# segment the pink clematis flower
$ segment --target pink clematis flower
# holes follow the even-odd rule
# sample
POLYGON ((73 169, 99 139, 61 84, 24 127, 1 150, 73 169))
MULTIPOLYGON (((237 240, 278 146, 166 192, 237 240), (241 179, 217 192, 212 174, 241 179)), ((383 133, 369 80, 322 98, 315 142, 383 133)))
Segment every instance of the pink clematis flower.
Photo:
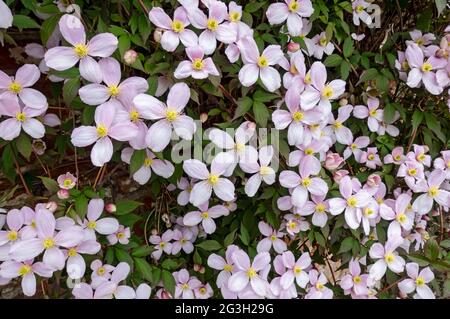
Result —
POLYGON ((409 161, 414 161, 420 164, 420 165, 429 167, 431 164, 431 156, 426 154, 429 150, 428 146, 423 146, 414 144, 413 147, 414 151, 409 152, 406 156, 409 161))
POLYGON ((78 179, 69 172, 65 173, 67 174, 63 174, 59 176, 58 175, 57 181, 60 188, 69 190, 76 186, 77 180, 78 179))
POLYGON ((165 30, 161 38, 161 45, 163 49, 169 52, 175 51, 180 42, 186 47, 195 46, 198 42, 198 36, 193 31, 185 28, 190 25, 186 10, 182 7, 175 8, 174 17, 172 20, 161 7, 153 7, 149 13, 149 18, 151 22, 161 29, 165 30))
POLYGON ((175 298, 188 299, 195 299, 194 290, 199 288, 203 284, 195 277, 191 277, 186 269, 182 269, 173 273, 176 282, 175 291, 175 298))
POLYGON ((446 179, 450 179, 450 151, 442 151, 441 153, 442 157, 436 158, 434 162, 434 168, 443 170, 446 174, 446 179))
POLYGON ((276 252, 280 254, 287 250, 287 244, 283 240, 285 233, 274 230, 271 226, 261 220, 258 224, 258 228, 262 235, 267 237, 258 242, 257 247, 257 252, 265 252, 263 251, 269 252, 272 246, 276 252))
POLYGON ((398 223, 403 229, 407 231, 411 230, 414 223, 414 219, 415 215, 414 212, 408 209, 412 197, 408 194, 404 193, 399 195, 395 201, 395 205, 392 210, 392 208, 388 206, 384 206, 384 209, 380 209, 380 214, 382 218, 389 221, 394 220, 393 223, 398 223))
POLYGON ((413 298, 424 299, 435 299, 435 295, 432 291, 426 284, 434 280, 434 275, 429 267, 424 268, 419 273, 419 265, 416 263, 407 263, 405 268, 409 277, 408 279, 405 279, 398 283, 398 287, 402 293, 407 294, 411 293, 415 291, 417 293, 413 298))
POLYGON ((85 275, 86 265, 84 259, 80 254, 94 255, 98 253, 101 249, 100 244, 95 240, 85 240, 76 246, 69 248, 65 253, 67 256, 67 262, 66 269, 68 276, 72 279, 80 279, 85 275))
POLYGON ((183 79, 189 77, 196 79, 206 79, 210 75, 219 76, 220 74, 215 65, 211 57, 204 59, 204 49, 200 46, 193 46, 186 48, 186 53, 189 59, 190 60, 181 61, 177 67, 174 73, 174 77, 177 79, 183 79))
POLYGON ((377 166, 382 166, 382 163, 378 154, 378 149, 375 147, 370 147, 372 148, 367 148, 367 151, 364 151, 361 155, 360 161, 361 163, 365 163, 366 166, 375 170, 377 166))
POLYGON ((247 287, 249 283, 253 291, 258 295, 263 297, 267 295, 269 284, 261 276, 259 272, 263 271, 265 268, 270 266, 270 254, 267 252, 261 252, 256 255, 252 263, 250 265, 250 258, 244 251, 238 250, 233 253, 232 257, 234 261, 236 271, 231 276, 228 281, 228 288, 234 292, 242 292, 247 287))
POLYGON ((56 222, 52 213, 44 209, 38 209, 36 212, 36 218, 37 238, 32 238, 20 241, 11 245, 10 254, 13 259, 20 262, 32 259, 39 255, 45 250, 43 258, 44 264, 57 270, 62 270, 64 267, 65 257, 60 247, 68 248, 76 246, 83 240, 84 236, 82 228, 78 226, 72 226, 55 233, 55 228, 56 222))
POLYGON ((98 258, 91 263, 90 268, 92 270, 91 277, 92 282, 91 284, 92 288, 96 289, 96 288, 100 286, 104 283, 110 281, 112 271, 116 268, 114 266, 107 264, 103 264, 98 258))
POLYGON ((275 172, 273 168, 269 166, 274 154, 273 146, 269 145, 260 148, 259 153, 259 164, 256 162, 244 162, 240 165, 243 171, 247 173, 254 174, 247 181, 245 185, 245 190, 246 194, 250 197, 254 196, 258 190, 263 180, 267 185, 272 185, 275 181, 275 172))
POLYGON ((370 15, 365 11, 369 6, 370 4, 367 2, 363 0, 357 0, 352 2, 353 14, 353 22, 356 26, 360 26, 360 21, 364 22, 366 25, 370 26, 372 23, 372 19, 370 15))
POLYGON ((140 113, 147 118, 158 121, 151 126, 146 135, 146 142, 148 147, 155 152, 162 152, 170 142, 173 129, 178 136, 187 140, 191 140, 196 129, 196 126, 192 118, 182 114, 183 110, 187 104, 190 98, 190 91, 188 86, 184 83, 177 83, 171 87, 167 100, 167 105, 161 102, 152 96, 145 94, 139 94, 133 100, 140 113))
POLYGON ((328 186, 324 180, 318 177, 310 177, 313 172, 311 166, 301 166, 299 170, 300 175, 292 171, 282 171, 279 177, 280 183, 283 187, 290 188, 294 188, 292 195, 292 203, 298 207, 302 207, 306 202, 308 198, 308 194, 310 193, 313 195, 322 196, 328 193, 328 186))
POLYGON ((181 231, 176 229, 175 231, 174 229, 173 239, 174 241, 172 245, 172 254, 175 255, 179 253, 182 250, 187 254, 193 253, 194 247, 192 243, 195 240, 193 234, 190 230, 186 229, 182 229, 181 231))
POLYGON ((349 263, 349 273, 343 276, 340 283, 341 288, 347 291, 351 290, 355 295, 367 295, 369 291, 368 292, 368 287, 369 275, 365 274, 361 274, 361 269, 360 265, 358 261, 352 258, 349 263))
POLYGON ((377 132, 379 128, 380 124, 383 120, 383 110, 379 108, 379 99, 369 98, 367 102, 368 106, 360 105, 355 106, 353 110, 353 114, 356 118, 363 119, 368 118, 368 127, 371 132, 377 132))
POLYGON ((327 79, 327 74, 325 66, 320 62, 314 62, 310 69, 311 75, 311 86, 307 87, 301 95, 300 105, 301 105, 303 109, 308 110, 318 105, 318 110, 327 116, 331 111, 331 105, 330 101, 334 100, 344 93, 346 84, 345 81, 339 80, 334 80, 329 83, 326 83, 327 79))
POLYGON ((24 215, 22 210, 12 209, 7 213, 6 218, 6 223, 9 229, 10 230, 0 230, 0 247, 8 243, 13 243, 21 239, 21 232, 20 234, 21 229, 24 224, 24 215))
MULTIPOLYGON (((281 61, 280 64, 287 71, 283 76, 283 84, 286 89, 292 89, 300 94, 304 90, 305 86, 309 83, 309 75, 307 75, 304 56, 301 51, 297 51, 291 55, 289 62, 286 60, 285 66, 281 61)), ((283 61, 284 59, 279 60, 283 61)))
POLYGON ((161 256, 163 251, 167 254, 170 254, 172 250, 172 243, 168 242, 173 239, 173 231, 169 229, 163 233, 161 237, 156 235, 154 235, 150 236, 150 243, 154 244, 155 246, 154 245, 155 250, 153 251, 151 255, 154 259, 159 260, 161 256))
POLYGON ((343 124, 350 116, 354 106, 346 105, 338 108, 338 116, 335 120, 332 113, 329 114, 329 122, 330 126, 327 126, 324 130, 326 133, 327 131, 330 136, 334 136, 333 141, 335 137, 335 139, 340 143, 344 145, 350 145, 353 139, 353 135, 350 129, 343 125, 343 124), (335 134, 330 134, 331 131, 335 134))
POLYGON ((226 4, 220 1, 212 1, 209 6, 209 16, 206 16, 204 12, 197 8, 188 9, 188 15, 192 25, 198 29, 204 30, 199 37, 199 45, 203 47, 205 54, 211 54, 215 51, 217 44, 217 40, 226 44, 230 44, 236 41, 237 35, 237 30, 227 23, 223 23, 228 16, 226 4))
POLYGON ((358 228, 361 222, 362 216, 362 208, 366 207, 372 197, 367 191, 361 190, 353 194, 354 188, 352 185, 352 182, 349 176, 344 176, 346 177, 342 178, 339 184, 339 189, 341 194, 344 198, 333 198, 329 200, 330 212, 333 215, 340 215, 345 209, 345 219, 347 224, 350 228, 354 229, 358 228))
POLYGON ((281 277, 280 283, 283 289, 287 289, 293 284, 295 279, 298 286, 304 289, 310 280, 307 270, 311 267, 311 259, 309 253, 303 253, 297 261, 291 251, 287 251, 283 253, 281 258, 283 263, 283 266, 287 268, 287 270, 281 277))
POLYGON ((403 242, 403 238, 399 237, 392 237, 394 238, 389 238, 384 247, 381 243, 376 243, 372 245, 369 251, 369 254, 372 259, 378 259, 370 268, 369 275, 372 279, 376 280, 380 280, 384 275, 388 267, 393 273, 400 273, 404 271, 405 262, 403 258, 399 256, 395 251, 403 242))
POLYGON ((411 40, 407 40, 406 43, 408 45, 415 44, 422 48, 431 44, 436 38, 434 34, 430 33, 422 34, 422 31, 418 30, 414 30, 409 32, 409 34, 411 38, 411 40))
POLYGON ((345 160, 349 158, 351 156, 352 152, 354 156, 356 161, 359 162, 361 161, 361 157, 363 153, 364 152, 360 149, 367 147, 370 143, 370 138, 366 136, 360 136, 362 137, 358 137, 351 143, 349 145, 344 151, 343 156, 345 160))
POLYGON ((211 172, 209 172, 205 164, 195 159, 187 160, 183 162, 183 170, 191 177, 201 180, 195 184, 190 195, 190 201, 193 205, 198 206, 207 202, 211 196, 212 190, 221 199, 225 201, 229 201, 233 200, 235 196, 234 192, 235 188, 232 182, 229 180, 220 176, 224 174, 228 168, 235 161, 232 155, 228 153, 222 152, 214 158, 211 164, 211 172))
POLYGON ((217 205, 209 208, 208 202, 198 205, 199 211, 193 211, 186 214, 183 219, 183 223, 187 226, 193 226, 197 225, 201 222, 203 228, 207 234, 211 234, 215 232, 216 228, 216 225, 213 219, 226 215, 229 213, 228 209, 222 205, 217 205))
POLYGON ((47 109, 48 105, 46 97, 40 92, 29 87, 33 86, 40 78, 40 72, 36 65, 32 64, 25 64, 17 70, 15 77, 10 77, 2 71, 0 71, 0 98, 2 99, 19 98, 21 102, 30 108, 44 111, 47 109))
POLYGON ((93 57, 101 57, 103 58, 111 56, 117 48, 118 44, 118 40, 112 33, 102 33, 93 37, 90 41, 86 42, 86 35, 84 27, 82 23, 76 16, 66 14, 61 17, 59 24, 59 28, 63 37, 72 47, 68 47, 60 46, 49 49, 45 54, 45 61, 48 67, 60 71, 66 70, 72 67, 79 62, 80 75, 85 79, 91 82, 98 83, 101 81, 101 70, 99 65, 93 57))
POLYGON ((446 178, 446 174, 441 169, 437 169, 432 171, 427 180, 420 180, 416 185, 414 192, 426 192, 418 196, 415 200, 413 204, 413 209, 422 215, 426 214, 431 211, 434 202, 446 207, 450 207, 450 192, 439 188, 446 178))
POLYGON ((277 130, 282 130, 289 126, 288 131, 288 143, 291 145, 296 145, 304 142, 304 126, 313 124, 321 120, 322 114, 313 110, 305 111, 300 107, 300 95, 292 89, 287 91, 285 98, 285 102, 289 111, 281 110, 280 109, 276 110, 272 113, 272 120, 277 130))
POLYGON ((177 203, 182 206, 186 206, 189 202, 190 194, 195 183, 192 179, 190 182, 187 178, 183 177, 177 182, 177 186, 181 191, 177 197, 177 203))
POLYGON ((333 297, 333 291, 324 285, 327 283, 327 279, 323 273, 320 273, 316 270, 314 269, 309 272, 309 280, 312 286, 305 297, 305 299, 332 299, 333 297))
POLYGON ((239 79, 243 86, 248 87, 252 85, 260 78, 262 82, 269 92, 273 92, 281 87, 281 78, 279 72, 272 66, 278 63, 283 54, 279 45, 269 45, 260 56, 258 48, 254 39, 250 37, 246 37, 246 38, 239 40, 237 44, 241 53, 242 58, 244 65, 239 72, 239 79))
POLYGON ((407 49, 405 54, 411 69, 408 75, 407 85, 413 88, 419 87, 422 81, 425 87, 431 94, 438 95, 443 92, 443 88, 437 83, 436 74, 432 70, 437 70, 445 67, 447 63, 445 60, 437 58, 433 56, 424 61, 424 54, 418 45, 413 43, 409 45, 407 49))
POLYGON ((287 20, 287 27, 290 35, 294 37, 300 36, 302 31, 303 26, 302 17, 309 17, 313 14, 314 10, 312 4, 310 0, 285 0, 285 3, 272 3, 268 8, 266 13, 268 20, 271 25, 280 24, 287 20))
MULTIPOLYGON (((166 179, 173 175, 175 169, 172 163, 166 160, 162 160, 157 158, 153 153, 146 149, 146 157, 143 164, 133 175, 133 179, 141 185, 146 184, 150 179, 152 171, 157 175, 166 178, 166 179)), ((131 148, 124 148, 121 154, 121 159, 128 164, 130 164, 132 156, 135 151, 131 148)))
POLYGON ((42 277, 49 278, 53 276, 54 270, 46 265, 42 262, 33 263, 33 260, 29 260, 24 262, 20 262, 9 260, 4 262, 0 266, 0 275, 1 277, 10 279, 18 277, 22 277, 21 284, 22 290, 25 296, 33 296, 36 292, 36 278, 35 273, 42 277))
POLYGON ((404 156, 404 151, 403 147, 399 146, 401 147, 396 147, 392 150, 391 154, 387 154, 384 158, 383 160, 385 164, 388 164, 393 163, 397 165, 399 165, 403 164, 406 159, 405 154, 404 156))
POLYGON ((300 210, 300 215, 307 216, 313 214, 312 219, 312 224, 319 227, 324 227, 328 219, 327 213, 329 210, 329 205, 328 201, 329 200, 325 201, 325 195, 320 196, 312 195, 311 197, 312 201, 307 201, 304 206, 300 210))
POLYGON ((121 76, 121 68, 119 62, 113 58, 103 58, 97 63, 99 64, 102 76, 102 80, 106 85, 95 83, 89 84, 80 88, 79 93, 81 100, 85 103, 91 105, 98 105, 104 103, 111 98, 112 99, 116 99, 120 101, 124 101, 125 94, 130 94, 130 92, 137 94, 146 92, 148 89, 148 83, 144 78, 138 77, 132 77, 128 78, 122 82, 120 82, 121 76))
POLYGON ((74 129, 71 136, 72 144, 77 147, 85 147, 94 143, 95 144, 91 152, 91 160, 94 165, 100 167, 111 160, 113 152, 113 147, 111 139, 122 141, 127 141, 138 135, 138 127, 131 122, 115 122, 116 108, 113 102, 109 101, 97 107, 95 111, 95 119, 96 127, 92 126, 82 126, 74 129))
POLYGON ((112 295, 117 286, 112 282, 107 281, 96 289, 90 285, 83 282, 76 285, 72 291, 72 293, 76 299, 108 299, 108 296, 112 295))
POLYGON ((307 52, 309 56, 313 56, 320 61, 323 57, 324 53, 328 55, 332 54, 335 48, 332 42, 330 42, 327 38, 326 34, 327 33, 323 32, 319 34, 318 34, 311 39, 304 39, 307 47, 307 52))
POLYGON ((110 245, 114 245, 118 243, 118 242, 123 245, 125 245, 129 243, 129 238, 131 237, 130 228, 128 227, 124 227, 123 225, 119 225, 119 226, 118 230, 114 233, 107 236, 108 241, 110 245))
POLYGON ((12 140, 18 137, 22 129, 29 135, 34 138, 37 139, 44 137, 45 131, 45 127, 40 121, 34 118, 44 114, 46 109, 37 109, 21 105, 17 99, 9 97, 0 99, 0 115, 4 115, 10 117, 0 123, 0 138, 7 140, 12 140))
POLYGON ((109 235, 114 233, 118 230, 119 224, 117 219, 111 217, 101 218, 100 217, 104 210, 104 201, 101 199, 91 199, 88 204, 86 219, 84 221, 82 225, 86 227, 85 232, 85 239, 96 240, 96 232, 102 235, 109 235))
POLYGON ((227 285, 229 280, 234 270, 234 261, 232 257, 233 253, 239 250, 239 247, 235 245, 229 245, 225 253, 225 259, 217 254, 211 254, 208 258, 207 262, 208 266, 212 268, 220 271, 217 277, 216 281, 217 287, 221 289, 222 294, 234 299, 236 298, 236 293, 230 292, 227 285))

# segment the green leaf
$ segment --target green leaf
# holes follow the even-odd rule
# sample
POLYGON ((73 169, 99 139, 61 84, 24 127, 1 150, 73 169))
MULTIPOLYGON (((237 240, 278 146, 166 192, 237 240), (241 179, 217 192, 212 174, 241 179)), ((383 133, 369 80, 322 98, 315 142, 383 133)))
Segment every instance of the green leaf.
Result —
POLYGON ((431 129, 436 136, 444 143, 446 143, 446 136, 442 133, 441 128, 441 126, 439 120, 431 113, 425 113, 425 117, 426 123, 429 129, 431 129))
POLYGON ((438 243, 433 239, 429 239, 426 243, 424 249, 425 256, 431 260, 434 261, 438 259, 440 249, 438 243))
POLYGON ((238 118, 246 114, 251 108, 253 104, 253 100, 249 97, 248 98, 247 96, 242 98, 237 101, 237 106, 233 120, 238 118))
POLYGON ((253 95, 253 100, 256 101, 264 103, 272 101, 278 98, 278 95, 270 93, 264 91, 258 90, 253 95))
POLYGON ((130 200, 121 200, 117 202, 116 203, 116 210, 115 214, 118 215, 125 215, 130 213, 142 205, 142 203, 130 200))
POLYGON ((43 45, 46 46, 48 40, 53 33, 60 19, 61 15, 62 14, 57 14, 50 17, 43 22, 41 27, 40 34, 41 40, 43 45))
POLYGON ((153 283, 152 268, 148 262, 145 259, 141 258, 134 258, 134 263, 137 270, 140 273, 143 278, 153 283))
POLYGON ((135 150, 132 155, 131 157, 130 164, 130 174, 133 174, 139 170, 144 164, 146 157, 147 157, 146 150, 135 150))
POLYGON ((244 224, 241 224, 240 231, 240 238, 244 245, 248 246, 250 241, 250 236, 248 230, 245 228, 244 224))
POLYGON ((270 116, 267 107, 263 103, 256 101, 254 101, 253 106, 253 111, 255 118, 256 123, 260 126, 262 127, 266 127, 269 117, 270 116))
POLYGON ((331 54, 333 55, 329 55, 324 61, 324 65, 328 67, 335 67, 341 64, 342 60, 343 60, 341 56, 337 54, 331 54))
POLYGON ((203 249, 207 251, 214 251, 218 250, 222 248, 222 245, 216 241, 214 240, 206 240, 196 245, 198 247, 203 249))
POLYGON ((75 200, 75 209, 77 213, 77 214, 82 220, 86 216, 88 204, 88 200, 86 196, 82 195, 79 195, 75 200))
POLYGON ((27 16, 23 15, 14 15, 13 20, 13 25, 19 28, 19 30, 31 28, 35 28, 39 29, 40 27, 40 25, 35 21, 31 18, 27 16))
POLYGON ((246 11, 248 13, 253 13, 259 10, 265 3, 265 1, 261 1, 259 2, 255 2, 249 3, 245 6, 244 11, 246 11))
POLYGON ((58 183, 54 180, 50 178, 41 176, 39 176, 39 177, 44 185, 44 187, 52 193, 56 193, 59 189, 58 183))
POLYGON ((149 246, 140 246, 132 251, 132 256, 135 257, 144 257, 150 255, 153 250, 153 248, 149 246))
POLYGON ((342 242, 339 249, 338 254, 343 253, 350 251, 353 247, 353 245, 354 239, 351 237, 346 237, 342 242))
POLYGON ((447 2, 448 0, 435 0, 436 7, 438 12, 438 18, 442 13, 446 8, 447 4, 447 2))
POLYGON ((29 161, 31 154, 32 150, 32 146, 30 138, 26 135, 25 134, 21 134, 15 141, 18 151, 29 161))
POLYGON ((230 245, 234 242, 237 229, 235 229, 224 238, 224 246, 226 247, 230 245))
POLYGON ((320 246, 325 247, 326 247, 326 241, 324 237, 321 233, 317 232, 314 233, 315 239, 320 246))
POLYGON ((413 130, 416 130, 422 122, 424 117, 424 112, 421 111, 417 109, 417 110, 414 111, 412 118, 412 126, 413 130))
POLYGON ((118 46, 120 55, 123 60, 124 54, 129 48, 130 48, 131 44, 129 36, 126 33, 125 35, 121 35, 118 40, 118 46))
POLYGON ((374 68, 370 68, 372 69, 365 70, 361 75, 360 78, 359 83, 375 79, 376 78, 378 74, 378 70, 374 68))
POLYGON ((340 72, 341 78, 342 80, 346 80, 348 77, 350 72, 351 66, 351 64, 349 62, 345 61, 343 61, 340 66, 340 72))
POLYGON ((352 54, 354 50, 353 41, 351 37, 347 37, 344 42, 343 47, 343 51, 344 57, 350 57, 352 54))
POLYGON ((70 106, 73 100, 77 95, 80 87, 80 79, 77 77, 69 80, 64 83, 63 90, 63 98, 66 105, 70 106))
POLYGON ((384 122, 389 123, 391 123, 394 118, 396 109, 394 104, 392 103, 388 103, 390 104, 387 104, 383 111, 384 117, 384 122))
POLYGON ((171 295, 174 296, 175 292, 175 287, 176 283, 174 278, 172 274, 168 271, 166 270, 162 270, 161 276, 162 276, 163 285, 166 290, 168 290, 171 295))
POLYGON ((442 241, 441 240, 440 245, 441 247, 449 249, 450 247, 450 239, 447 239, 442 241))
POLYGON ((116 248, 115 249, 115 255, 117 259, 121 262, 125 262, 129 264, 132 269, 134 266, 134 261, 133 259, 128 252, 122 249, 116 248))

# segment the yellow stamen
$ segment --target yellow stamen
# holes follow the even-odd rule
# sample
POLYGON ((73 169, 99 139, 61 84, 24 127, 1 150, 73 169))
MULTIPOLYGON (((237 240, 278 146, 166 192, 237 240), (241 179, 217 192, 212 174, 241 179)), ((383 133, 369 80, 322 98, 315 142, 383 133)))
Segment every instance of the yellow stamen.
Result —
POLYGON ((230 272, 232 271, 233 267, 232 265, 228 264, 227 263, 224 267, 224 270, 230 272))
POLYGON ((213 174, 209 174, 208 179, 208 181, 210 185, 214 185, 218 183, 219 179, 219 177, 218 176, 213 174))
POLYGON ((117 238, 121 239, 125 237, 125 234, 120 232, 120 233, 117 234, 117 238))
POLYGON ((91 229, 95 229, 96 225, 96 222, 94 221, 89 221, 87 225, 88 228, 91 229))
POLYGON ((210 18, 209 20, 208 18, 207 24, 207 28, 212 31, 218 30, 217 29, 219 24, 217 20, 215 19, 210 18))
POLYGON ((353 197, 348 198, 347 201, 347 205, 350 207, 357 207, 355 206, 359 203, 358 202, 356 198, 352 196, 353 197))
POLYGON ((106 137, 108 134, 108 130, 103 124, 99 124, 101 125, 98 125, 96 129, 98 136, 102 138, 102 137, 106 137))
POLYGON ((371 117, 375 117, 377 114, 377 109, 372 109, 369 113, 371 117))
POLYGON ((209 216, 209 215, 208 211, 205 211, 201 213, 201 217, 204 219, 208 218, 209 216))
POLYGON ((353 279, 354 283, 358 284, 361 283, 362 279, 360 276, 355 276, 353 279))
POLYGON ((303 121, 304 115, 302 112, 298 111, 296 111, 292 116, 294 121, 297 122, 301 121, 302 119, 303 121))
POLYGON ((192 65, 193 69, 199 71, 203 69, 204 65, 203 61, 201 60, 203 59, 197 58, 192 62, 192 65))
POLYGON ((414 168, 412 168, 408 170, 408 174, 412 176, 415 176, 417 174, 417 170, 414 168))
POLYGON ((417 286, 421 286, 425 285, 425 281, 424 278, 420 277, 417 277, 416 281, 415 281, 417 286))
POLYGON ((259 67, 264 68, 268 66, 268 60, 265 56, 261 56, 257 59, 257 63, 259 67))
POLYGON ((367 158, 369 159, 367 160, 373 161, 375 159, 375 155, 373 154, 369 154, 367 158))
POLYGON ((72 248, 68 250, 68 255, 69 257, 73 257, 77 255, 77 251, 76 248, 72 248))
POLYGON ((106 270, 104 267, 99 267, 97 270, 97 274, 101 276, 104 274, 105 274, 106 270))
POLYGON ((364 7, 362 5, 358 5, 356 8, 356 12, 359 13, 363 12, 364 11, 364 7))
POLYGON ((148 157, 144 160, 144 164, 146 167, 150 167, 152 165, 153 161, 153 159, 149 157, 148 157))
POLYGON ((137 122, 139 120, 140 116, 139 112, 134 109, 130 112, 130 120, 133 122, 137 122))
POLYGON ((270 167, 266 166, 261 166, 260 169, 260 175, 268 175, 272 173, 272 171, 270 167))
POLYGON ((325 211, 326 207, 325 206, 323 203, 319 203, 318 205, 317 203, 315 210, 320 213, 326 212, 325 211))
POLYGON ((398 222, 403 223, 405 223, 407 219, 407 216, 403 213, 399 213, 401 214, 398 214, 396 218, 398 222))
POLYGON ((9 86, 9 91, 10 91, 16 94, 20 93, 22 89, 22 85, 18 82, 17 81, 13 81, 9 86))
POLYGON ((364 215, 366 216, 370 216, 374 214, 374 210, 370 208, 368 208, 368 207, 364 209, 364 215))
POLYGON ((425 62, 422 66, 421 68, 423 72, 427 73, 428 72, 432 71, 433 69, 432 65, 428 62, 425 62))
POLYGON ((306 148, 308 149, 304 149, 306 150, 304 151, 306 155, 313 155, 314 154, 314 150, 311 148, 306 148))
POLYGON ((320 37, 319 44, 324 47, 328 44, 328 41, 326 37, 322 37, 321 39, 320 37))
POLYGON ((73 183, 71 179, 69 178, 68 178, 63 181, 63 185, 66 187, 70 187, 72 184, 73 183))
POLYGON ((26 116, 24 112, 20 112, 16 114, 16 117, 17 121, 21 122, 25 122, 26 118, 26 116))
POLYGON ((75 53, 79 58, 83 58, 87 56, 88 54, 88 47, 84 44, 76 44, 74 48, 75 53))
POLYGON ((115 97, 119 95, 120 91, 119 87, 115 85, 112 85, 108 87, 109 92, 111 96, 115 97))
POLYGON ((438 195, 439 191, 438 187, 434 186, 432 186, 431 188, 430 186, 429 192, 428 190, 429 196, 434 197, 436 197, 438 195))
POLYGON ((236 143, 234 147, 237 152, 238 150, 238 152, 243 150, 245 148, 245 144, 243 143, 236 143))
POLYGON ((206 288, 202 287, 199 289, 199 292, 202 294, 206 294, 207 291, 206 288))
POLYGON ((167 111, 166 114, 166 119, 170 122, 172 122, 176 120, 178 116, 178 115, 177 111, 167 111))
POLYGON ((386 263, 390 264, 391 263, 393 262, 395 258, 393 254, 391 253, 389 253, 385 255, 385 259, 386 263))
POLYGON ((337 121, 332 125, 337 129, 338 129, 342 127, 343 126, 342 122, 338 121, 337 121))
POLYGON ((300 6, 300 4, 295 0, 293 1, 291 1, 288 6, 289 11, 294 12, 298 11, 298 10, 300 6))
POLYGON ((253 268, 249 268, 247 271, 247 275, 250 279, 256 276, 257 274, 256 270, 253 268))
POLYGON ((241 14, 238 12, 231 12, 229 15, 229 19, 233 22, 235 22, 240 21, 241 17, 241 14))
POLYGON ((309 71, 305 76, 304 80, 305 84, 309 85, 310 84, 312 83, 311 75, 309 71))
POLYGON ((29 265, 22 265, 19 269, 18 273, 20 277, 21 276, 24 276, 31 272, 31 266, 29 265))
POLYGON ((294 273, 298 275, 299 274, 302 272, 302 268, 298 266, 295 266, 293 270, 294 270, 294 273))
POLYGON ((14 241, 17 240, 18 236, 18 233, 16 231, 12 230, 10 231, 9 231, 7 235, 7 239, 10 241, 14 241))
POLYGON ((308 187, 311 183, 312 182, 310 178, 307 177, 302 180, 302 184, 304 187, 308 187))
POLYGON ((55 243, 53 239, 54 238, 48 238, 43 241, 43 246, 45 249, 49 249, 53 247, 54 247, 55 243))
POLYGON ((352 150, 358 149, 358 148, 357 144, 353 143, 352 143, 350 147, 351 147, 352 150))
POLYGON ((182 22, 178 20, 174 20, 171 25, 172 30, 177 33, 183 32, 184 30, 184 26, 182 22))
POLYGON ((426 158, 426 155, 423 153, 419 153, 421 154, 417 155, 417 157, 416 157, 419 162, 423 162, 426 158))
POLYGON ((334 92, 331 86, 327 85, 327 87, 326 85, 322 92, 322 96, 328 99, 329 99, 333 96, 334 92))

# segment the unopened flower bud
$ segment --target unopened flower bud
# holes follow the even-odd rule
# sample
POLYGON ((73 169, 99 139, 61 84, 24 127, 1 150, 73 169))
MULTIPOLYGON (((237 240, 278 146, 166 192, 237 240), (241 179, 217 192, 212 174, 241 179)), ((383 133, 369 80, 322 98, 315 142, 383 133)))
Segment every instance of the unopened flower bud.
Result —
POLYGON ((208 114, 206 113, 201 113, 200 115, 200 119, 201 123, 205 123, 208 119, 208 114))
POLYGON ((367 181, 367 185, 371 187, 378 187, 380 185, 381 181, 381 177, 377 174, 372 174, 368 177, 367 181))
POLYGON ((296 52, 300 49, 300 45, 297 43, 293 42, 289 42, 287 47, 288 51, 292 53, 296 52))
POLYGON ((108 213, 115 213, 117 209, 115 204, 111 203, 107 204, 105 208, 108 213))
POLYGON ((158 235, 158 230, 154 228, 154 229, 151 230, 151 235, 156 236, 158 235))
POLYGON ((58 198, 62 200, 69 198, 70 195, 68 190, 66 189, 60 189, 57 193, 58 198))
POLYGON ((337 153, 331 153, 331 152, 326 155, 325 166, 324 164, 325 168, 331 171, 336 169, 340 167, 344 161, 344 159, 337 153))
POLYGON ((197 264, 194 264, 194 271, 198 272, 202 274, 205 272, 205 267, 201 265, 197 264))
POLYGON ((53 213, 56 211, 57 207, 58 207, 56 202, 52 201, 51 201, 47 203, 46 202, 45 207, 46 209, 53 213))
POLYGON ((133 50, 129 50, 125 52, 123 58, 126 64, 130 65, 136 62, 138 55, 139 54, 135 51, 133 50))
POLYGON ((163 33, 163 30, 159 28, 156 28, 153 34, 153 38, 155 42, 160 43, 163 33))
POLYGON ((256 128, 256 124, 253 122, 248 122, 247 127, 248 130, 250 131, 254 131, 256 128))
POLYGON ((346 170, 338 170, 340 171, 336 171, 333 175, 333 178, 336 183, 339 183, 341 180, 343 178, 348 175, 349 175, 349 172, 346 170))
POLYGON ((339 104, 340 106, 344 106, 348 105, 348 100, 345 98, 343 98, 339 100, 339 104))
POLYGON ((43 140, 39 139, 35 140, 33 140, 32 144, 32 148, 37 155, 43 155, 46 149, 46 144, 43 140))

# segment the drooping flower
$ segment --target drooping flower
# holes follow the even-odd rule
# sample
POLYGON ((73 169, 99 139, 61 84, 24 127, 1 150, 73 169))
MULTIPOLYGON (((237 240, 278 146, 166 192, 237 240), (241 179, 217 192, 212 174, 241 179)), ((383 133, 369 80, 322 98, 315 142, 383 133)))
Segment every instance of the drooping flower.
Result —
POLYGON ((171 52, 175 51, 181 41, 185 47, 189 47, 197 45, 198 41, 198 36, 193 31, 186 28, 190 23, 186 10, 182 7, 176 8, 174 12, 174 18, 172 19, 166 14, 162 8, 158 7, 153 7, 149 13, 149 18, 151 22, 161 29, 165 30, 161 38, 161 45, 164 50, 171 52))
POLYGON ((113 153, 113 145, 111 139, 122 141, 128 141, 138 134, 138 127, 131 122, 115 122, 116 109, 114 101, 109 101, 96 108, 94 117, 95 119, 96 126, 81 126, 74 129, 71 136, 71 141, 74 146, 79 147, 85 147, 94 143, 95 144, 91 151, 91 160, 94 165, 100 167, 111 160, 113 153))
POLYGON ((66 14, 61 17, 59 24, 59 28, 63 37, 72 47, 59 46, 49 49, 45 55, 45 61, 47 66, 58 71, 68 70, 79 62, 80 75, 85 79, 91 82, 98 83, 102 80, 101 77, 102 73, 99 65, 93 57, 98 57, 105 58, 111 56, 118 46, 118 40, 112 33, 102 33, 93 37, 90 41, 86 42, 86 35, 84 27, 81 21, 76 16, 66 14))
POLYGON ((152 151, 159 152, 165 149, 170 142, 173 129, 178 136, 187 140, 191 140, 196 129, 196 126, 192 118, 182 113, 190 98, 190 91, 188 86, 184 83, 177 83, 171 87, 167 100, 167 105, 147 94, 139 94, 132 100, 143 116, 152 120, 158 120, 149 129, 146 136, 146 141, 147 145, 152 151))

